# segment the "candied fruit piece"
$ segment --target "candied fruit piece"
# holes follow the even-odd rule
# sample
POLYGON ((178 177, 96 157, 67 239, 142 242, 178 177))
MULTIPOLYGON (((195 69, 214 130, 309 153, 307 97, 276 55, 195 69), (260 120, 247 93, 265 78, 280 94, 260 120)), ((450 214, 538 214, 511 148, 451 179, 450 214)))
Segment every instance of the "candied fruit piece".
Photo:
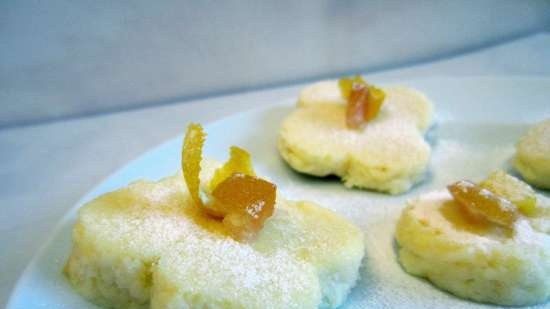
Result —
POLYGON ((385 98, 385 93, 379 88, 368 85, 368 95, 367 104, 364 116, 365 121, 369 121, 377 116, 380 110, 385 98))
POLYGON ((482 187, 497 195, 502 196, 517 206, 518 210, 523 214, 529 216, 535 215, 537 208, 537 201, 535 191, 527 184, 513 176, 499 170, 492 173, 483 181, 478 184, 482 187))
POLYGON ((269 182, 256 177, 240 173, 234 173, 218 185, 212 193, 213 201, 213 208, 224 215, 223 223, 228 229, 233 238, 240 241, 246 241, 256 234, 263 227, 264 221, 273 214, 276 196, 276 186, 269 182))
POLYGON ((512 227, 518 216, 517 207, 511 202, 504 198, 494 194, 488 190, 481 187, 471 182, 464 180, 462 180, 448 186, 448 189, 457 204, 467 213, 476 218, 481 218, 496 224, 507 227, 512 227))
POLYGON ((245 150, 236 146, 232 146, 230 149, 230 156, 227 162, 221 167, 216 170, 212 179, 210 182, 209 187, 212 191, 219 184, 223 181, 229 177, 234 173, 240 173, 245 174, 251 176, 255 176, 255 173, 253 169, 250 154, 245 150))
POLYGON ((187 128, 183 144, 182 151, 181 161, 183 176, 192 200, 198 207, 203 205, 199 192, 200 182, 199 175, 201 170, 200 163, 202 159, 202 150, 206 135, 201 125, 192 122, 187 128))
POLYGON ((357 129, 364 123, 376 117, 380 110, 385 98, 385 94, 381 89, 367 84, 359 75, 353 78, 344 78, 339 80, 339 84, 342 95, 347 101, 346 118, 346 124, 348 128, 357 129))
POLYGON ((366 85, 366 83, 363 78, 359 75, 354 76, 356 77, 350 78, 341 78, 339 81, 339 87, 342 95, 344 99, 348 100, 349 98, 354 84, 366 85))
POLYGON ((367 112, 368 88, 364 85, 354 84, 348 101, 346 112, 346 124, 348 128, 358 128, 365 122, 364 116, 367 112))

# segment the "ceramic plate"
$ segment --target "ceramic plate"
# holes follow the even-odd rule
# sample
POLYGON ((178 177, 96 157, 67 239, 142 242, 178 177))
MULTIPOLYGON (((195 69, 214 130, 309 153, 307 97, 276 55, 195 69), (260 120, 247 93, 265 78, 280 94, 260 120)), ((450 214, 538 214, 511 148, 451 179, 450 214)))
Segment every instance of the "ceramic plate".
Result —
MULTIPOLYGON (((397 262, 394 238, 395 223, 404 205, 405 200, 430 190, 443 188, 447 183, 460 179, 478 180, 494 169, 500 168, 510 170, 510 159, 514 152, 514 144, 529 125, 550 116, 550 78, 438 78, 428 80, 408 81, 399 83, 418 88, 434 101, 436 109, 436 123, 427 136, 433 148, 431 165, 425 181, 404 195, 390 196, 368 191, 347 189, 336 179, 319 179, 294 173, 279 157, 276 146, 277 132, 282 119, 291 111, 295 98, 284 99, 266 107, 229 117, 205 126, 208 136, 205 150, 206 156, 225 161, 229 145, 238 145, 251 151, 258 174, 266 176, 273 180, 287 198, 312 200, 350 219, 364 231, 367 239, 367 251, 361 270, 361 280, 351 293, 342 308, 461 308, 486 306, 460 299, 438 289, 426 281, 406 274, 397 262)), ((70 286, 61 271, 71 249, 71 230, 76 218, 78 208, 84 203, 103 193, 117 189, 138 178, 157 179, 175 172, 179 168, 181 135, 153 149, 125 166, 105 180, 83 198, 62 220, 50 239, 38 253, 22 275, 9 301, 7 309, 56 308, 99 308, 80 297, 70 286)))

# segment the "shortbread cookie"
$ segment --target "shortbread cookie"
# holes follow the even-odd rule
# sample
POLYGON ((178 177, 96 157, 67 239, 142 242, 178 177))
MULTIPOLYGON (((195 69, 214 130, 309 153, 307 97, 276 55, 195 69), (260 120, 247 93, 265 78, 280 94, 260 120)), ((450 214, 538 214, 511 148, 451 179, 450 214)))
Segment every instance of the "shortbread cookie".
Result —
MULTIPOLYGON (((79 292, 96 303, 115 308, 160 308, 197 308, 206 305, 217 308, 333 308, 341 304, 358 277, 358 269, 364 253, 363 235, 358 229, 344 219, 329 211, 309 203, 287 201, 278 197, 273 217, 269 218, 257 237, 245 244, 231 239, 220 222, 212 220, 193 205, 181 173, 156 182, 139 181, 119 190, 104 195, 90 202, 81 209, 73 234, 74 247, 65 269, 68 279, 79 292)), ((212 168, 205 167, 200 179, 210 179, 212 168)))
MULTIPOLYGON (((530 216, 515 214, 510 227, 474 218, 466 213, 448 191, 437 191, 409 201, 397 224, 396 237, 400 247, 399 260, 406 271, 414 275, 427 278, 437 286, 458 296, 478 301, 504 305, 529 305, 546 301, 550 296, 550 202, 541 195, 536 195, 536 210, 530 212, 530 216)), ((528 200, 516 195, 523 202, 528 200)), ((488 192, 482 190, 482 195, 488 192)), ((488 215, 493 215, 489 209, 488 215)))
POLYGON ((349 129, 346 125, 346 100, 342 97, 337 81, 325 81, 308 86, 302 91, 295 110, 284 120, 279 135, 278 146, 280 154, 291 167, 300 172, 316 176, 336 175, 342 178, 346 186, 364 188, 395 194, 405 192, 424 177, 430 158, 430 147, 422 136, 432 123, 433 109, 431 102, 422 94, 412 89, 404 87, 391 87, 383 88, 386 95, 384 102, 378 115, 359 129, 349 129))

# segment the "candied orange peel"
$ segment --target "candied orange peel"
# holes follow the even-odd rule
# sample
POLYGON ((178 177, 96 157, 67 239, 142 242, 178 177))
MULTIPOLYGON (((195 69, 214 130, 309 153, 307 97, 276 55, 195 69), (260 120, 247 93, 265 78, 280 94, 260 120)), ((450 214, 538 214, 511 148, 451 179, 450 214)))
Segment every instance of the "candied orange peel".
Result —
POLYGON ((357 75, 353 78, 343 78, 339 80, 339 86, 343 97, 347 100, 346 117, 346 124, 348 128, 353 129, 359 128, 365 123, 375 118, 379 113, 385 98, 385 94, 383 90, 374 86, 367 84, 362 77, 357 75))
POLYGON ((263 226, 264 221, 273 214, 276 196, 276 187, 271 183, 256 177, 240 173, 234 173, 217 186, 212 193, 214 209, 224 214, 223 223, 228 229, 233 238, 241 241, 245 241, 253 237, 263 226))
POLYGON ((200 164, 202 160, 202 151, 206 135, 201 125, 192 122, 188 127, 184 139, 181 157, 181 164, 184 178, 190 195, 194 203, 199 206, 204 206, 200 197, 200 181, 199 177, 201 169, 200 164))
POLYGON ((202 150, 206 135, 199 124, 190 124, 187 129, 182 149, 182 168, 184 179, 194 204, 201 209, 214 220, 221 220, 231 236, 238 241, 246 241, 250 239, 260 231, 266 219, 270 217, 273 213, 276 197, 276 186, 268 181, 256 177, 252 166, 252 162, 249 153, 239 147, 233 146, 230 150, 230 157, 226 163, 215 171, 209 185, 211 192, 211 199, 205 203, 200 197, 200 164, 202 160, 202 150))
POLYGON ((452 184, 447 187, 456 202, 464 212, 477 219, 485 220, 504 227, 512 227, 518 218, 519 214, 517 207, 511 202, 505 198, 495 194, 488 190, 483 188, 472 182, 466 180, 462 180, 452 184))

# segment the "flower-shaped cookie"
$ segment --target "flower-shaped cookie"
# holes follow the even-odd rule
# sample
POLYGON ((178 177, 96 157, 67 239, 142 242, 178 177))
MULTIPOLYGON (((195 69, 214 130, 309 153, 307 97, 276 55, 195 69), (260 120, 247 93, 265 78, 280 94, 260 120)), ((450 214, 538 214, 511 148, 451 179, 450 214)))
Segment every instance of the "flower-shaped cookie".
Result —
POLYGON ((300 172, 317 176, 337 175, 342 178, 346 186, 364 188, 395 194, 405 192, 422 179, 430 159, 430 147, 422 136, 431 124, 433 115, 433 105, 421 92, 405 87, 397 86, 383 88, 385 99, 379 114, 359 129, 351 129, 346 126, 346 101, 342 95, 337 80, 320 82, 307 87, 300 94, 296 109, 284 120, 280 132, 278 144, 280 153, 292 168, 300 172))
POLYGON ((547 301, 550 296, 550 200, 542 195, 537 194, 526 184, 503 172, 496 172, 478 184, 467 181, 460 181, 450 186, 448 191, 444 190, 428 193, 409 201, 396 226, 396 239, 399 245, 399 260, 405 271, 413 275, 426 278, 435 285, 460 297, 477 301, 512 306, 531 305, 547 301))
POLYGON ((364 255, 363 233, 350 222, 330 211, 309 202, 288 201, 278 195, 267 194, 245 210, 246 214, 259 221, 268 204, 272 203, 268 219, 259 223, 237 211, 244 201, 258 197, 260 179, 247 174, 231 173, 233 169, 254 174, 246 151, 233 147, 228 162, 221 167, 215 162, 202 160, 202 144, 204 137, 193 125, 182 152, 183 172, 155 182, 140 180, 118 190, 103 195, 88 203, 81 209, 73 231, 73 249, 64 270, 70 282, 86 298, 110 308, 205 308, 296 309, 335 308, 342 304, 358 279, 360 263, 364 255), (228 198, 227 187, 242 183, 246 184, 228 198), (204 204, 199 204, 199 187, 205 190, 201 192, 210 197, 204 204), (237 233, 237 229, 251 234, 244 235, 237 233))

